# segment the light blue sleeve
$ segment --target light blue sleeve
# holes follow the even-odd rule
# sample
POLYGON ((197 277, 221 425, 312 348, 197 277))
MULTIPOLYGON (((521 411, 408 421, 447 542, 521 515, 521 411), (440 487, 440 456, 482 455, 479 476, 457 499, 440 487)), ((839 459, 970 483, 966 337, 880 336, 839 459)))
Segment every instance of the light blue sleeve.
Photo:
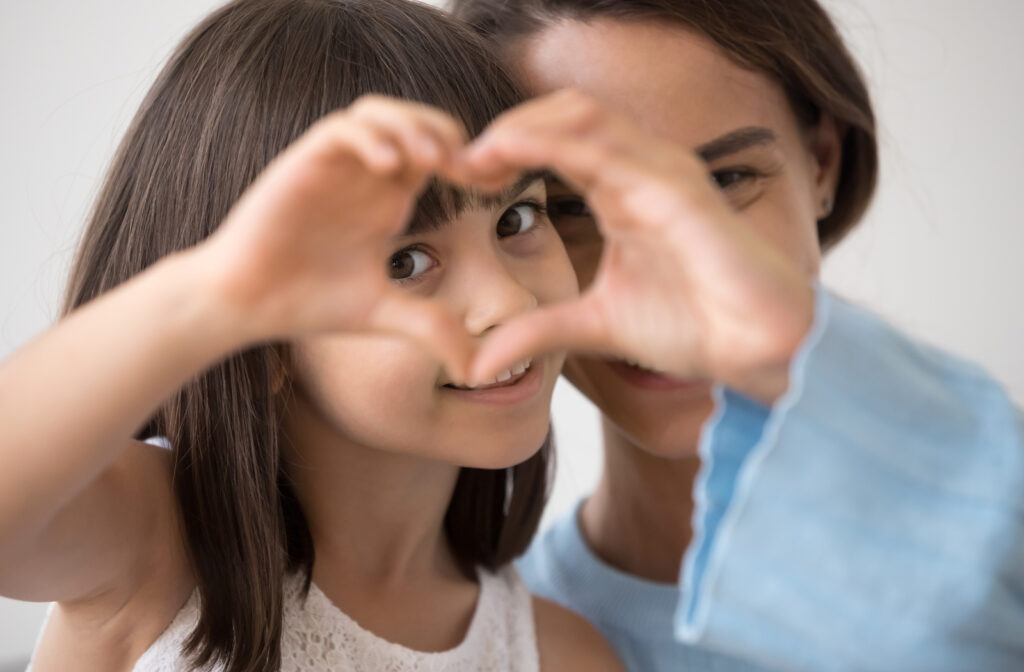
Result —
POLYGON ((724 389, 716 389, 716 412, 705 427, 700 450, 705 461, 695 489, 694 540, 684 561, 675 629, 679 641, 729 653, 783 670, 853 670, 921 672, 1024 670, 1024 422, 1002 388, 979 368, 907 339, 880 319, 817 288, 815 325, 792 364, 789 391, 771 409, 724 389))

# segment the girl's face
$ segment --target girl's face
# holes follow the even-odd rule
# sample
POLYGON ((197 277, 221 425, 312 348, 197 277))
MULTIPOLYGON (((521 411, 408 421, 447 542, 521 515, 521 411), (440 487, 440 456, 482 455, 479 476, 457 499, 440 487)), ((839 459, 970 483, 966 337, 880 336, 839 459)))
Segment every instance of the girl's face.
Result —
MULTIPOLYGON (((708 39, 683 27, 602 19, 584 23, 567 19, 516 45, 515 64, 531 93, 536 95, 571 86, 584 90, 610 108, 634 120, 650 132, 703 155, 711 176, 750 225, 810 275, 817 275, 820 258, 815 221, 823 215, 822 198, 833 193, 839 143, 832 123, 827 120, 814 130, 801 129, 781 88, 768 78, 735 65, 708 39)), ((675 381, 611 360, 571 355, 566 364, 565 376, 595 403, 625 437, 650 452, 664 456, 680 456, 694 451, 703 422, 713 408, 707 381, 675 381)), ((594 277, 602 252, 602 239, 591 216, 578 197, 558 183, 548 186, 551 217, 562 237, 583 289, 594 277)))
MULTIPOLYGON (((303 340, 293 346, 293 365, 296 395, 292 408, 307 440, 333 441, 478 468, 504 468, 528 459, 542 444, 548 431, 551 396, 565 357, 561 354, 538 357, 510 370, 497 385, 473 390, 455 389, 441 365, 409 341, 378 335, 330 335, 303 340)), ((394 281, 411 293, 437 300, 461 318, 470 334, 482 338, 487 331, 536 306, 570 299, 578 293, 578 284, 560 238, 544 212, 546 197, 544 180, 538 179, 507 192, 499 205, 474 207, 434 230, 411 231, 397 242, 387 268, 394 281)))

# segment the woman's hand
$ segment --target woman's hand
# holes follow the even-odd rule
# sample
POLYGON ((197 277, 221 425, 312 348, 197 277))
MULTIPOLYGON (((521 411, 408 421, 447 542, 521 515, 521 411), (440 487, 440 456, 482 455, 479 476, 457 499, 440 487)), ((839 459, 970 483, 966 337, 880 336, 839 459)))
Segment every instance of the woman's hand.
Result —
POLYGON ((484 344, 472 368, 471 380, 483 379, 506 365, 536 352, 569 349, 621 357, 681 378, 701 377, 719 381, 769 402, 786 390, 788 363, 813 322, 813 291, 810 279, 748 226, 713 185, 703 162, 694 154, 655 138, 580 93, 569 89, 541 98, 502 115, 465 153, 458 168, 461 179, 495 189, 526 169, 549 167, 586 198, 604 238, 604 253, 592 285, 578 300, 532 312, 496 330, 484 344))
POLYGON ((381 332, 410 336, 442 360, 456 379, 463 379, 472 353, 472 341, 460 323, 440 306, 400 290, 387 276, 387 260, 395 252, 393 238, 405 229, 418 195, 432 174, 443 174, 465 143, 465 131, 450 116, 422 105, 370 96, 322 119, 272 161, 237 202, 217 232, 196 250, 214 276, 214 287, 250 341, 285 339, 326 331, 381 332))

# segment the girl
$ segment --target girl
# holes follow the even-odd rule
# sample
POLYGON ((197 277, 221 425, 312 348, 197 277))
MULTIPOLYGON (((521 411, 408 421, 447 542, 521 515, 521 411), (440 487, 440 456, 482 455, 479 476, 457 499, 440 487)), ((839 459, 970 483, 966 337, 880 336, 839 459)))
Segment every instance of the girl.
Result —
POLYGON ((605 467, 596 491, 536 544, 520 567, 534 590, 574 609, 600 627, 631 669, 1008 670, 1024 666, 1024 524, 1024 421, 1000 386, 977 368, 912 341, 864 310, 848 305, 815 284, 822 251, 839 242, 866 209, 877 176, 874 119, 865 86, 824 10, 814 0, 608 0, 596 3, 573 0, 457 0, 454 11, 499 44, 531 92, 542 95, 572 85, 511 113, 476 144, 473 170, 497 182, 528 165, 552 165, 567 183, 549 193, 549 207, 586 292, 577 303, 529 315, 502 329, 479 357, 478 372, 544 349, 574 348, 565 375, 603 411, 605 467))
POLYGON ((474 388, 463 383, 474 340, 523 311, 575 295, 577 286, 563 247, 544 214, 544 182, 533 174, 494 197, 454 189, 430 176, 450 176, 465 139, 519 99, 515 88, 474 36, 433 9, 400 0, 237 0, 211 15, 185 39, 159 77, 122 144, 96 205, 72 272, 63 320, 0 366, 3 464, 0 480, 0 592, 17 599, 55 602, 35 653, 34 670, 455 670, 619 669, 606 644, 575 616, 529 596, 508 562, 525 548, 536 526, 545 492, 549 401, 562 359, 559 354, 523 360, 474 388))

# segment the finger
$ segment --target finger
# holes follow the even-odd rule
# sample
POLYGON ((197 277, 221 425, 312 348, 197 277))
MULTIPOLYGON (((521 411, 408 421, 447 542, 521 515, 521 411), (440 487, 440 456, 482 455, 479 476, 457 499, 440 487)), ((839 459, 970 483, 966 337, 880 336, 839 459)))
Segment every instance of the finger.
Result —
POLYGON ((429 127, 437 136, 453 153, 468 144, 468 134, 462 122, 446 112, 427 105, 406 102, 405 104, 411 106, 423 123, 429 127))
POLYGON ((601 182, 614 183, 627 169, 634 170, 635 159, 629 154, 614 148, 597 138, 568 136, 557 134, 522 132, 518 130, 511 130, 490 137, 482 144, 473 144, 462 160, 472 180, 498 180, 523 171, 543 167, 550 168, 575 188, 585 190, 593 189, 601 182))
POLYGON ((303 151, 335 161, 339 156, 357 158, 371 172, 378 175, 391 175, 400 170, 403 163, 402 155, 392 140, 377 130, 355 121, 350 117, 341 113, 335 113, 321 120, 305 134, 299 142, 303 151))
POLYGON ((550 168, 571 189, 584 195, 597 215, 596 222, 605 236, 639 227, 670 226, 678 223, 679 213, 721 196, 702 180, 690 181, 683 179, 691 167, 688 153, 671 151, 676 161, 667 166, 657 163, 658 158, 650 155, 638 156, 633 152, 608 145, 588 137, 524 136, 510 134, 497 140, 478 156, 478 165, 467 169, 467 181, 488 184, 504 184, 523 171, 542 166, 550 168))
POLYGON ((475 351, 475 343, 458 319, 440 305, 427 299, 411 296, 397 289, 385 293, 375 307, 369 321, 369 328, 375 331, 406 337, 414 341, 442 362, 453 381, 460 385, 468 380, 469 366, 475 351))
POLYGON ((391 138, 401 148, 409 162, 419 170, 427 172, 435 172, 450 162, 452 156, 465 145, 464 131, 452 118, 427 106, 376 97, 362 100, 352 107, 352 115, 357 119, 376 128, 379 132, 391 138))
POLYGON ((515 130, 531 133, 540 132, 561 135, 575 135, 594 132, 609 120, 609 113, 590 96, 577 89, 567 88, 534 99, 508 110, 493 121, 481 137, 485 138, 492 134, 515 130))
POLYGON ((451 149, 456 149, 468 143, 468 134, 462 122, 443 110, 421 103, 404 100, 381 98, 399 109, 404 110, 428 127, 451 149))
POLYGON ((568 350, 607 354, 613 354, 615 348, 610 339, 607 324, 598 305, 587 296, 573 301, 531 311, 499 327, 486 337, 479 349, 470 370, 470 384, 478 384, 491 378, 515 363, 536 355, 568 350))

